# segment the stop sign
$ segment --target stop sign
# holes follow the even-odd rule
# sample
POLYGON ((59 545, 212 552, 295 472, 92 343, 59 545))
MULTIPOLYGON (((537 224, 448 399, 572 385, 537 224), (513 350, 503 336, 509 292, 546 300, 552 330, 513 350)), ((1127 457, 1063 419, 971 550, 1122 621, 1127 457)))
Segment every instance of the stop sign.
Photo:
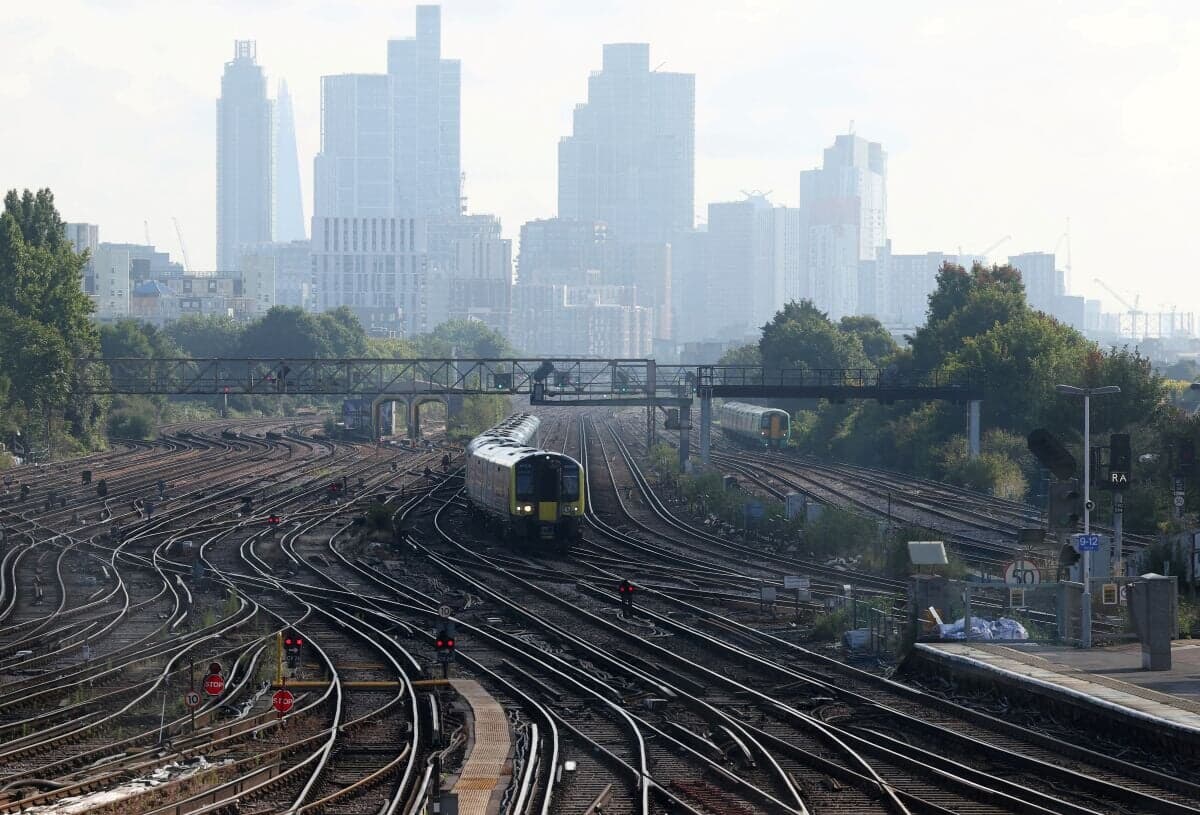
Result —
POLYGON ((218 674, 210 674, 204 679, 203 686, 206 693, 211 696, 218 696, 223 692, 225 684, 223 677, 218 674))
POLYGON ((292 693, 286 689, 282 689, 273 694, 272 704, 273 708, 280 714, 284 714, 290 711, 294 704, 294 697, 292 693))

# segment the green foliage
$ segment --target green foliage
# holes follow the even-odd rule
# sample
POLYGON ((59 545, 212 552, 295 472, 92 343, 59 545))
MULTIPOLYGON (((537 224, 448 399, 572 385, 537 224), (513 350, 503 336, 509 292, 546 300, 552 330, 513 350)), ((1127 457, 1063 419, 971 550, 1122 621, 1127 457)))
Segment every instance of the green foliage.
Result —
POLYGON ((237 356, 242 346, 243 327, 226 315, 187 315, 167 326, 164 333, 187 355, 196 358, 216 358, 237 356))
POLYGON ((844 316, 837 325, 841 332, 857 336, 868 360, 873 367, 884 367, 900 349, 891 335, 876 318, 867 316, 844 316))
POLYGON ((879 534, 876 522, 869 518, 830 506, 825 506, 819 517, 805 526, 805 538, 806 546, 815 557, 823 558, 834 557, 852 557, 874 546, 878 541, 879 534))
POLYGON ((43 410, 60 411, 73 435, 88 442, 103 412, 102 403, 84 396, 74 379, 74 359, 94 355, 98 350, 97 334, 88 317, 93 307, 80 285, 85 257, 75 253, 63 235, 63 225, 49 190, 19 194, 14 190, 6 195, 0 221, 0 398, 0 416, 5 424, 40 416, 43 410))
POLYGON ((845 607, 818 614, 811 633, 811 640, 821 642, 838 641, 846 631, 850 629, 851 624, 850 613, 845 607))
POLYGON ((720 358, 717 363, 718 365, 735 366, 758 366, 762 364, 762 358, 758 344, 747 344, 727 350, 720 358))
POLYGON ((517 356, 517 352, 500 333, 493 330, 481 322, 473 320, 458 320, 444 323, 438 326, 430 333, 416 337, 414 343, 421 357, 448 357, 454 354, 461 358, 500 358, 517 356))
POLYGON ((365 513, 367 528, 373 531, 381 531, 386 532, 391 530, 391 519, 393 510, 383 503, 376 502, 372 502, 365 513))
POLYGON ((498 423, 511 413, 511 399, 506 395, 479 395, 464 397, 462 411, 448 429, 449 435, 458 438, 471 438, 498 423))
POLYGON ((962 436, 953 436, 941 449, 941 477, 949 483, 1009 500, 1022 500, 1028 487, 1021 463, 1025 459, 1030 457, 1026 450, 1016 448, 1014 435, 996 429, 987 434, 980 456, 975 459, 969 458, 967 439, 962 436))
POLYGON ((835 368, 863 368, 871 366, 864 352, 862 342, 858 333, 841 330, 830 321, 827 315, 819 310, 808 300, 800 302, 790 302, 763 327, 759 347, 763 364, 769 369, 792 369, 811 370, 835 368))
POLYGON ((115 400, 113 406, 108 415, 107 428, 108 435, 113 438, 138 439, 150 439, 154 437, 158 421, 156 408, 150 400, 140 397, 129 397, 115 400))
POLYGON ((1144 356, 1126 347, 1102 350, 1071 328, 1027 306, 1019 272, 1009 266, 975 266, 969 271, 949 263, 939 271, 937 288, 930 296, 927 322, 910 337, 910 349, 897 349, 885 330, 872 318, 846 317, 836 325, 810 303, 789 303, 763 328, 759 349, 766 368, 888 367, 898 372, 923 371, 969 372, 982 379, 987 392, 982 403, 983 455, 976 461, 967 460, 963 404, 902 402, 890 405, 867 401, 834 404, 814 401, 790 406, 797 411, 793 425, 793 441, 802 452, 912 472, 1018 500, 1040 473, 1025 449, 1025 438, 1033 428, 1044 427, 1077 446, 1081 437, 1080 403, 1055 393, 1057 383, 1081 385, 1117 384, 1122 394, 1093 401, 1092 433, 1134 432, 1134 450, 1163 450, 1165 429, 1194 435, 1200 446, 1200 421, 1190 424, 1171 408, 1167 387, 1144 356))

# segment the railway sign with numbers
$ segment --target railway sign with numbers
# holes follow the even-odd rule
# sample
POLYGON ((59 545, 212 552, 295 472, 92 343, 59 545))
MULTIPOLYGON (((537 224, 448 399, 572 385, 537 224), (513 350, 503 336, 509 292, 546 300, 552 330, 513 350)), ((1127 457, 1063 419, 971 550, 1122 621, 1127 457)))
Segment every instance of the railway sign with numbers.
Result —
POLYGON ((1040 569, 1031 561, 1023 558, 1019 558, 1005 565, 1004 576, 1005 583, 1011 585, 1035 585, 1041 582, 1040 569))
POLYGON ((188 691, 184 698, 185 704, 189 709, 193 709, 199 706, 200 702, 200 695, 195 691, 188 691))

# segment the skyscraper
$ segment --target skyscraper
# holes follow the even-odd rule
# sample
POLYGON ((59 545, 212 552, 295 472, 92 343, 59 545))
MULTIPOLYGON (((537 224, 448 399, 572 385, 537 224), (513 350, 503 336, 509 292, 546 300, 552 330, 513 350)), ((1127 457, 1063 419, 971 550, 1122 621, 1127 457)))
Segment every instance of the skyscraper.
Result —
POLYGON ((608 44, 603 47, 603 69, 588 78, 588 102, 575 106, 572 135, 560 139, 558 214, 561 218, 607 223, 612 238, 622 243, 669 243, 676 232, 692 228, 694 216, 694 193, 695 75, 650 70, 648 43, 629 44, 608 44))
POLYGON ((401 217, 453 217, 461 212, 461 165, 460 128, 461 66, 459 61, 441 59, 440 24, 440 6, 422 5, 416 7, 416 37, 409 39, 388 41, 387 70, 391 85, 396 214, 401 217))
POLYGON ((235 59, 226 63, 221 83, 221 94, 217 104, 217 269, 225 271, 237 269, 240 245, 272 240, 273 229, 272 160, 273 127, 273 103, 268 99, 265 74, 256 61, 255 41, 235 41, 235 59))
POLYGON ((314 162, 314 218, 335 217, 392 217, 396 210, 394 203, 395 185, 390 80, 386 74, 353 74, 322 77, 322 148, 314 162))
POLYGON ((772 205, 763 193, 750 193, 741 201, 709 204, 705 277, 705 308, 701 315, 708 332, 702 336, 738 339, 750 333, 767 321, 784 305, 786 280, 795 262, 797 210, 772 205))
POLYGON ((314 165, 314 217, 394 217, 428 219, 457 217, 461 212, 461 170, 460 125, 461 67, 459 61, 441 59, 439 6, 417 6, 415 38, 388 41, 387 73, 322 76, 322 145, 314 165))
POLYGON ((823 167, 800 173, 801 255, 806 258, 801 270, 797 294, 809 299, 835 319, 859 313, 859 261, 873 261, 886 241, 886 154, 881 145, 850 134, 836 136, 833 147, 825 148, 823 167))
POLYGON ((281 242, 304 240, 307 236, 304 219, 293 108, 286 80, 281 80, 278 85, 274 152, 275 161, 274 189, 276 197, 275 207, 276 219, 275 240, 281 242))

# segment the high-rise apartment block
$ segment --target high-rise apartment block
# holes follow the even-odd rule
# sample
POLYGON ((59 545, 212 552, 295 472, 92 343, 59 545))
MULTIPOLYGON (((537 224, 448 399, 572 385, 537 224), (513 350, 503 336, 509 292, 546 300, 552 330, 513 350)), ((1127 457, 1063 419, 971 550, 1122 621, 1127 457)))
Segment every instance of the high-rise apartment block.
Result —
POLYGON ((427 323, 426 286, 428 275, 427 229, 423 223, 411 218, 342 217, 315 217, 313 221, 312 241, 314 305, 319 312, 345 305, 351 307, 369 331, 399 335, 423 333, 431 328, 427 323))
POLYGON ((1065 279, 1063 273, 1056 268, 1056 258, 1054 253, 1038 252, 1028 252, 1008 257, 1009 264, 1020 271, 1026 294, 1027 301, 1031 307, 1049 314, 1056 314, 1057 298, 1065 294, 1065 279))
POLYGON ((94 294, 94 262, 99 243, 98 233, 99 229, 98 225, 83 223, 64 223, 64 235, 66 239, 72 246, 75 252, 80 253, 89 252, 89 258, 83 269, 83 289, 85 293, 94 294))
POLYGON ((810 299, 834 319, 859 313, 859 262, 874 260, 886 241, 886 153, 879 143, 869 142, 853 134, 838 135, 833 145, 825 150, 822 168, 802 172, 800 182, 800 220, 803 263, 795 290, 800 297, 810 299))
POLYGON ((240 267, 245 275, 248 268, 258 269, 265 268, 268 263, 274 271, 274 290, 271 304, 290 307, 311 308, 313 295, 311 243, 307 240, 271 242, 242 247, 240 267))
POLYGON ((650 70, 648 43, 610 44, 603 46, 603 68, 588 78, 588 101, 575 107, 572 134, 559 141, 559 217, 607 223, 613 238, 624 243, 668 243, 677 231, 691 229, 694 217, 694 191, 695 75, 650 70))
POLYGON ((234 60, 226 63, 221 82, 221 95, 217 102, 217 269, 236 270, 241 245, 271 241, 273 236, 273 102, 268 98, 265 73, 256 61, 255 41, 240 40, 235 42, 234 60))

